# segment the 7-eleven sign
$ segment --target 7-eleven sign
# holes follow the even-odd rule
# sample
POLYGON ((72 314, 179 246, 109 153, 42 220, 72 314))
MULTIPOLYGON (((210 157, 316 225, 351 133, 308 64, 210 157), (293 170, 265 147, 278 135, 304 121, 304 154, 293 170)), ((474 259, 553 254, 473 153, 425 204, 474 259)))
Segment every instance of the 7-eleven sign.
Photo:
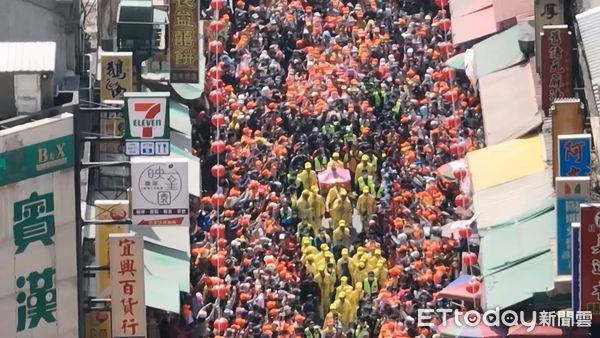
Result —
POLYGON ((125 95, 126 105, 126 119, 127 123, 126 130, 126 139, 169 139, 169 133, 168 98, 169 93, 161 92, 151 92, 149 93, 129 93, 125 95))

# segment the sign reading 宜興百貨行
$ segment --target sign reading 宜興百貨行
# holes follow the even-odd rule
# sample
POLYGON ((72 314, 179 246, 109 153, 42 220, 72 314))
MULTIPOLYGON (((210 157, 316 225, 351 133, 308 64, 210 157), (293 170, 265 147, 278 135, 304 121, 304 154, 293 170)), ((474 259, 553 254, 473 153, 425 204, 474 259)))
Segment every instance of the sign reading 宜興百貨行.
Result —
POLYGON ((590 177, 556 177, 556 193, 557 199, 556 204, 557 230, 556 235, 557 275, 571 275, 572 270, 571 259, 571 255, 572 237, 570 232, 572 223, 576 223, 580 222, 580 204, 586 202, 590 196, 590 177))
POLYGON ((101 74, 100 76, 102 84, 100 89, 101 93, 101 101, 104 103, 121 103, 123 100, 123 94, 132 90, 133 86, 132 59, 133 57, 132 52, 105 52, 101 54, 101 74))
POLYGON ((72 115, 66 113, 59 116, 26 124, 12 132, 9 128, 0 138, 0 156, 6 160, 4 171, 11 174, 1 177, 0 203, 0 232, 6 235, 0 257, 5 273, 0 275, 0 296, 0 307, 5 310, 0 318, 0 330, 4 336, 61 337, 78 337, 77 309, 77 275, 75 218, 74 164, 72 115))
POLYGON ((132 225, 137 226, 189 226, 188 168, 188 160, 183 158, 147 157, 136 157, 131 160, 131 176, 132 192, 131 196, 132 210, 132 225))
POLYGON ((169 102, 169 92, 161 92, 139 93, 127 93, 124 95, 125 99, 124 111, 125 119, 125 154, 129 156, 168 156, 170 152, 169 102))
POLYGON ((169 15, 170 14, 169 26, 170 32, 170 52, 170 83, 199 83, 199 43, 198 0, 172 0, 170 3, 169 15))
POLYGON ((557 154, 558 158, 558 176, 564 177, 579 176, 590 176, 591 170, 591 135, 585 134, 576 134, 572 135, 558 135, 558 150, 557 154))

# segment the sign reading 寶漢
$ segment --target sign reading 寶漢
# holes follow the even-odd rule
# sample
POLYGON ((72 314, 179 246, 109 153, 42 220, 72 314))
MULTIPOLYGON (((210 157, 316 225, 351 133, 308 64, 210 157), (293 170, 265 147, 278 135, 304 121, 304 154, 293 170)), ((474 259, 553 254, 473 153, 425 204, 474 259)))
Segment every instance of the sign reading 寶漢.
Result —
POLYGON ((566 177, 569 176, 590 176, 591 170, 591 135, 587 134, 576 134, 572 135, 558 135, 558 176, 566 177))
POLYGON ((170 36, 170 83, 199 83, 199 47, 198 43, 199 39, 198 0, 172 0, 170 3, 170 18, 169 22, 170 36))
POLYGON ((600 204, 581 204, 580 240, 580 301, 581 311, 592 311, 592 322, 596 324, 600 323, 600 204))
POLYGON ((142 236, 131 234, 110 234, 109 239, 110 265, 112 295, 111 293, 112 327, 112 337, 116 338, 135 337, 146 337, 146 314, 144 280, 144 242, 142 236))
POLYGON ((557 230, 556 235, 557 275, 571 275, 572 269, 571 253, 572 247, 571 234, 570 232, 572 223, 580 222, 580 204, 587 202, 590 196, 590 186, 591 184, 590 177, 556 177, 556 193, 557 199, 556 204, 557 230))
POLYGON ((540 73, 541 63, 541 59, 540 57, 543 51, 541 47, 541 34, 545 25, 561 25, 565 23, 564 18, 564 0, 535 0, 535 6, 534 10, 535 18, 535 44, 536 66, 536 70, 540 73))
POLYGON ((548 117, 549 115, 549 109, 555 99, 569 97, 573 95, 571 64, 570 58, 572 42, 570 33, 567 25, 553 25, 551 26, 543 26, 543 30, 541 38, 541 61, 540 75, 542 87, 542 108, 548 117))
POLYGON ((101 54, 101 76, 100 76, 102 84, 100 89, 101 93, 101 101, 104 103, 122 103, 123 99, 123 94, 132 90, 133 86, 132 59, 133 57, 132 52, 105 52, 101 54))
POLYGON ((0 173, 0 211, 0 233, 4 235, 0 259, 4 273, 0 276, 0 308, 5 310, 0 318, 0 330, 4 336, 19 337, 78 337, 77 304, 77 267, 76 234, 73 228, 75 221, 75 201, 73 158, 73 115, 66 113, 59 116, 22 125, 13 132, 8 128, 0 138, 0 154, 6 161, 6 171, 9 176, 0 173), (6 146, 18 144, 20 148, 6 146))
POLYGON ((132 210, 132 225, 137 226, 189 226, 189 208, 187 159, 179 158, 161 158, 137 157, 131 159, 131 176, 132 192, 131 196, 132 210))
POLYGON ((124 106, 126 123, 125 128, 125 154, 129 156, 136 156, 141 155, 145 156, 166 155, 170 155, 170 138, 168 92, 162 92, 140 93, 126 93, 124 96, 126 101, 124 106))

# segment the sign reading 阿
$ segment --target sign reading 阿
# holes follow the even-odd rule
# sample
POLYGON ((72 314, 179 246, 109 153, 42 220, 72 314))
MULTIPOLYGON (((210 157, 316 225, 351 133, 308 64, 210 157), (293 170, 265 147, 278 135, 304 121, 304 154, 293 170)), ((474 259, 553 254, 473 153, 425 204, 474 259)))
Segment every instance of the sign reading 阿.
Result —
POLYGON ((170 3, 170 22, 169 26, 170 32, 170 83, 199 83, 199 39, 198 0, 172 0, 170 3))
POLYGON ((169 93, 165 92, 153 92, 149 93, 126 93, 124 96, 126 101, 124 106, 126 123, 125 130, 125 154, 129 156, 152 156, 161 155, 168 156, 170 153, 170 146, 169 107, 168 101, 169 93))
POLYGON ((587 134, 576 134, 572 135, 558 135, 558 176, 566 177, 569 176, 590 176, 591 172, 591 135, 587 134))
POLYGON ((101 91, 101 102, 111 104, 122 103, 123 99, 123 94, 126 92, 132 91, 133 87, 132 57, 132 52, 106 52, 101 54, 101 74, 100 76, 102 84, 100 89, 101 91))
POLYGON ((179 226, 189 226, 189 208, 187 159, 179 158, 148 158, 139 157, 131 159, 132 205, 132 225, 137 226, 164 226, 168 225, 179 226))
POLYGON ((543 26, 543 30, 541 38, 541 64, 540 73, 542 88, 542 108, 547 116, 549 116, 549 109, 555 99, 570 97, 573 95, 571 63, 570 59, 572 42, 570 33, 567 25, 555 25, 553 26, 543 26))

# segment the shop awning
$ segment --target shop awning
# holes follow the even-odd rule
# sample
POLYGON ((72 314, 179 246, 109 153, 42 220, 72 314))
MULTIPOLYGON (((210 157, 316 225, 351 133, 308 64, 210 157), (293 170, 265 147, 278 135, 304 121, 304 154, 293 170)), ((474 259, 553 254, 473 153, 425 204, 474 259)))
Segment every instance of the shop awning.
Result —
POLYGON ((189 194, 197 197, 201 197, 200 164, 199 158, 193 155, 189 152, 171 143, 171 156, 176 157, 184 158, 188 159, 188 189, 189 194))
POLYGON ((478 43, 473 46, 474 53, 476 77, 479 78, 503 69, 505 69, 519 63, 525 59, 520 49, 518 40, 519 38, 519 26, 513 26, 513 27, 492 36, 478 43))
MULTIPOLYGON (((535 292, 544 292, 554 286, 554 271, 552 255, 548 249, 547 251, 520 263, 498 271, 490 275, 484 276, 482 300, 482 306, 484 310, 491 310, 496 308, 505 309, 528 299, 532 297, 535 292)), ((512 249, 510 246, 503 249, 504 251, 512 249)))
POLYGON ((198 84, 173 83, 171 83, 171 87, 185 100, 194 100, 200 98, 204 89, 198 84))
POLYGON ((483 9, 492 6, 493 0, 450 0, 449 3, 450 11, 453 18, 463 16, 483 9))
POLYGON ((531 63, 525 63, 479 78, 479 82, 484 128, 487 146, 493 145, 519 137, 527 133, 542 123, 542 114, 537 101, 534 75, 531 63))
POLYGON ((516 18, 520 18, 534 15, 534 1, 528 0, 493 0, 493 6, 495 10, 496 16, 496 21, 499 22, 505 21, 509 19, 516 18))
POLYGON ((492 227, 501 223, 513 221, 517 216, 544 205, 553 205, 553 195, 554 191, 552 183, 552 176, 551 170, 544 170, 503 184, 479 191, 473 196, 473 211, 480 213, 477 221, 479 229, 483 230, 492 227))
POLYGON ((468 153, 467 158, 474 193, 492 187, 512 181, 541 171, 545 168, 543 152, 543 141, 541 135, 535 135, 505 142, 468 153))
POLYGON ((147 271, 145 271, 144 281, 145 285, 145 300, 146 306, 174 313, 180 313, 180 301, 179 290, 177 282, 169 279, 155 277, 147 271))
POLYGON ((185 105, 178 102, 174 100, 170 100, 170 128, 190 137, 192 132, 192 127, 189 114, 189 108, 185 105))
POLYGON ((187 255, 189 261, 190 243, 189 229, 184 226, 155 226, 153 227, 132 227, 131 232, 144 236, 145 246, 147 248, 153 248, 154 252, 165 252, 172 255, 174 251, 178 251, 175 257, 183 257, 181 255, 187 255), (163 251, 159 250, 160 248, 169 249, 172 249, 173 251, 163 251), (155 249, 158 245, 159 249, 155 249))
POLYGON ((481 237, 480 252, 479 261, 482 275, 488 275, 529 258, 550 250, 550 238, 554 237, 556 232, 556 214, 553 205, 547 205, 542 208, 538 208, 529 212, 529 215, 522 215, 526 218, 516 218, 506 223, 497 225, 491 228, 483 230, 479 229, 479 233, 481 237))
POLYGON ((452 26, 453 42, 455 45, 467 42, 487 36, 497 32, 498 28, 496 23, 494 10, 492 6, 458 17, 453 15, 452 20, 452 26))

